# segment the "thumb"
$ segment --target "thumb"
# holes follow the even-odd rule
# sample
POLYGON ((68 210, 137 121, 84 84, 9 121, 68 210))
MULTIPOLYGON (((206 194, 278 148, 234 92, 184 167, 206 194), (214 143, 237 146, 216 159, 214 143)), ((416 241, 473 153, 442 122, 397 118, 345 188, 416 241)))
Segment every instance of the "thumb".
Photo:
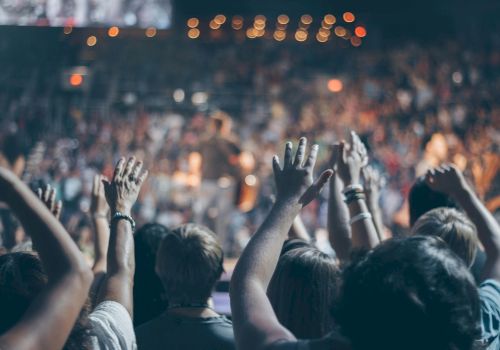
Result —
POLYGON ((313 185, 318 193, 320 193, 322 189, 334 173, 335 172, 331 169, 327 169, 322 173, 314 183, 313 185))

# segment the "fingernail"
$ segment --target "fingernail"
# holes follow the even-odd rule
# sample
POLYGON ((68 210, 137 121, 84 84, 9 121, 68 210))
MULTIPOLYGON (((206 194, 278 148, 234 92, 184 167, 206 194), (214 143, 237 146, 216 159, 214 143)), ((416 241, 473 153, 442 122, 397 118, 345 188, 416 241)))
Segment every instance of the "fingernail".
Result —
POLYGON ((312 149, 317 150, 319 149, 319 145, 315 144, 312 146, 312 149))
POLYGON ((286 148, 287 147, 291 148, 292 146, 292 142, 288 141, 286 144, 286 148))

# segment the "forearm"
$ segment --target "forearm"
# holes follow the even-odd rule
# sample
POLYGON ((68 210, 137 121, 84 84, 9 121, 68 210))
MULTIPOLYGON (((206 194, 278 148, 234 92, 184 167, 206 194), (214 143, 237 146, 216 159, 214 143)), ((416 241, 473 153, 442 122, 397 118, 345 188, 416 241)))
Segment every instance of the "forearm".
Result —
POLYGON ((311 237, 307 231, 307 230, 302 220, 298 214, 297 216, 294 220, 288 236, 289 239, 300 239, 309 242, 311 241, 311 237))
POLYGON ((341 192, 341 185, 340 180, 336 174, 330 180, 330 190, 328 204, 328 220, 327 224, 330 242, 340 260, 346 260, 349 258, 351 246, 351 230, 349 222, 349 212, 347 207, 343 201, 343 196, 341 192))
POLYGON ((373 220, 379 241, 383 241, 384 226, 382 216, 382 212, 378 203, 378 195, 371 194, 370 198, 367 198, 367 203, 368 209, 372 215, 373 220), (371 198, 371 196, 375 196, 377 198, 371 198))
POLYGON ((122 219, 114 222, 111 227, 109 245, 107 257, 107 273, 99 292, 99 301, 105 301, 110 300, 115 301, 123 305, 129 312, 132 316, 132 300, 133 278, 135 270, 134 251, 134 244, 131 224, 127 221, 122 219))
MULTIPOLYGON (((352 248, 355 249, 370 250, 380 243, 375 226, 372 218, 367 218, 365 219, 359 220, 351 225, 352 233, 352 248)), ((358 199, 349 203, 348 206, 351 218, 351 219, 362 213, 369 213, 368 208, 364 199, 358 199)))
POLYGON ((99 216, 93 216, 93 224, 95 233, 94 246, 95 255, 94 264, 92 269, 94 273, 105 272, 107 265, 107 254, 109 242, 110 235, 109 228, 109 224, 107 218, 99 216))

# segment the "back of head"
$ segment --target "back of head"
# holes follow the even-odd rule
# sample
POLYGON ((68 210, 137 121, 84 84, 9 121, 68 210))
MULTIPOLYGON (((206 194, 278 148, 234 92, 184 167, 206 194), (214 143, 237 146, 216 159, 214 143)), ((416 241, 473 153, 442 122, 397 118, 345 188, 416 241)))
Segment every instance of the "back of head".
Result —
POLYGON ((217 241, 214 233, 207 228, 193 224, 188 224, 175 229, 162 240, 157 256, 156 271, 162 282, 170 305, 184 305, 203 304, 207 302, 216 283, 223 271, 223 250, 217 241))
POLYGON ((163 225, 153 223, 142 226, 134 235, 136 272, 134 278, 134 325, 138 326, 160 315, 165 309, 167 305, 164 295, 164 290, 161 282, 155 272, 156 256, 162 239, 169 234, 169 230, 163 225))
POLYGON ((337 294, 339 271, 333 258, 312 247, 303 246, 286 252, 280 257, 277 267, 269 285, 267 293, 279 321, 298 338, 319 338, 331 331, 333 327, 333 319, 331 315, 331 310, 337 294))
POLYGON ((479 299, 477 289, 473 279, 464 263, 449 249, 443 241, 435 237, 413 236, 405 239, 386 241, 362 258, 354 262, 344 271, 343 282, 336 312, 336 321, 340 326, 343 334, 351 340, 353 350, 383 349, 388 350, 404 349, 415 350, 472 350, 474 340, 480 335, 479 320, 479 299))
POLYGON ((474 261, 478 246, 478 240, 476 228, 466 215, 455 209, 447 208, 436 208, 423 215, 417 220, 412 229, 412 234, 416 235, 431 236, 437 236, 444 240, 452 251, 462 258, 466 265, 470 267, 474 261))
POLYGON ((426 183, 424 177, 419 177, 412 186, 410 190, 409 195, 410 226, 413 226, 418 219, 424 214, 433 209, 440 207, 456 208, 457 206, 451 198, 445 194, 432 190, 426 183))

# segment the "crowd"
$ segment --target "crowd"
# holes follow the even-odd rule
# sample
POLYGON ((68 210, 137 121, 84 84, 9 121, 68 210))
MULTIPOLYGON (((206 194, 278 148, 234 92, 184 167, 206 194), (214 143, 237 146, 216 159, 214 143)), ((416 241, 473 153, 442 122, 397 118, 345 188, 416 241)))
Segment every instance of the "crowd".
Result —
POLYGON ((498 94, 500 54, 493 48, 465 49, 456 43, 422 49, 415 44, 385 51, 367 49, 358 55, 314 45, 306 52, 298 43, 278 46, 265 41, 244 44, 180 42, 147 49, 149 58, 139 53, 143 43, 109 44, 90 52, 83 50, 76 61, 64 49, 53 63, 42 62, 23 78, 11 72, 17 63, 8 63, 0 78, 0 152, 0 349, 389 349, 500 350, 500 238, 498 189, 500 101, 498 94), (66 92, 48 79, 63 61, 91 65, 95 77, 88 91, 66 92), (214 307, 214 290, 223 275, 230 280, 230 310, 225 316, 214 307), (239 257, 234 272, 227 258, 239 257), (11 91, 6 88, 13 78, 20 83, 11 91))

